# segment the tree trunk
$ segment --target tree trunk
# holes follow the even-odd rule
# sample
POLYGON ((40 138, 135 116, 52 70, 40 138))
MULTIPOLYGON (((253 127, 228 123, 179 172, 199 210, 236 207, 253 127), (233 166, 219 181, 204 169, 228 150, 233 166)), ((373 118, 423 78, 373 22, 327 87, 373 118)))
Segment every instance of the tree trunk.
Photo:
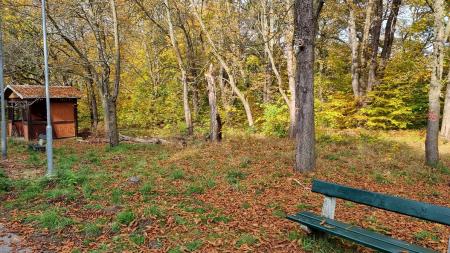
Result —
POLYGON ((379 43, 381 27, 382 23, 383 11, 383 0, 376 0, 375 6, 375 10, 376 14, 374 20, 374 25, 372 29, 372 44, 370 60, 369 65, 369 69, 366 93, 370 92, 377 83, 377 77, 378 59, 377 61, 378 53, 379 43))
POLYGON ((354 97, 356 101, 360 101, 362 94, 360 82, 360 70, 358 52, 359 44, 357 36, 356 26, 355 13, 354 6, 351 0, 346 0, 349 8, 349 20, 348 18, 349 26, 349 38, 351 49, 351 61, 352 59, 351 68, 352 82, 352 86, 354 97))
POLYGON ((315 166, 315 140, 314 105, 314 50, 315 28, 315 22, 313 14, 313 0, 295 0, 295 30, 298 37, 297 41, 299 50, 297 61, 296 86, 296 102, 298 112, 297 117, 299 124, 296 129, 297 133, 296 138, 296 170, 302 172, 307 172, 313 170, 315 166))
POLYGON ((103 99, 104 115, 105 113, 104 119, 105 117, 105 130, 110 146, 114 147, 118 145, 119 143, 119 135, 117 123, 117 119, 116 102, 109 99, 103 99))
POLYGON ((450 140, 450 65, 449 67, 449 71, 447 77, 447 83, 445 99, 444 106, 442 122, 441 130, 441 134, 446 140, 450 140))
MULTIPOLYGON (((291 17, 288 21, 288 25, 285 30, 284 35, 286 41, 286 45, 284 50, 286 61, 286 65, 288 80, 290 95, 290 106, 288 106, 289 110, 290 119, 289 132, 289 138, 295 138, 296 130, 295 131, 297 119, 296 118, 296 108, 295 75, 296 77, 295 70, 296 72, 295 65, 296 65, 293 44, 294 28, 293 23, 294 23, 291 17)), ((290 1, 288 0, 286 3, 286 11, 291 13, 292 17, 295 15, 291 7, 290 1)))
POLYGON ((185 65, 182 58, 178 43, 176 39, 172 22, 171 17, 170 7, 168 1, 169 0, 164 0, 166 7, 166 15, 168 26, 168 31, 172 46, 176 56, 177 61, 181 74, 181 81, 183 89, 183 104, 185 119, 186 126, 188 131, 188 135, 193 135, 193 128, 192 117, 190 108, 189 103, 188 90, 187 75, 185 65))
POLYGON ((95 93, 93 79, 89 77, 87 78, 86 79, 87 85, 88 104, 90 113, 91 127, 91 132, 95 133, 96 131, 97 133, 98 121, 98 120, 97 99, 95 93))
POLYGON ((210 109, 210 129, 209 140, 212 142, 216 142, 221 141, 221 124, 219 124, 220 120, 220 117, 217 110, 215 80, 213 76, 213 67, 212 63, 211 63, 208 70, 205 74, 208 86, 208 98, 210 109))
POLYGON ((436 166, 439 162, 438 138, 439 134, 440 104, 440 96, 443 67, 444 49, 444 6, 445 8, 444 0, 434 0, 434 24, 435 40, 433 45, 432 62, 432 69, 429 94, 429 107, 426 138, 425 145, 426 164, 430 166, 436 166))
POLYGON ((385 29, 384 40, 383 48, 381 54, 381 65, 380 63, 381 71, 383 72, 390 57, 393 43, 394 40, 395 28, 396 23, 399 10, 401 4, 401 0, 392 0, 390 13, 387 20, 385 29))

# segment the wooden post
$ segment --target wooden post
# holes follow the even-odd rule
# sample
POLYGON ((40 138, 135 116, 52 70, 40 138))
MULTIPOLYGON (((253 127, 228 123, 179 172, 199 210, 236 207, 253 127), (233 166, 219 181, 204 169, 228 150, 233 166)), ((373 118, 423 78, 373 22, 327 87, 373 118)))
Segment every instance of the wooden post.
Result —
POLYGON ((77 103, 77 99, 74 99, 74 116, 75 132, 75 137, 78 137, 78 116, 77 103))
POLYGON ((30 140, 29 136, 25 136, 25 109, 23 105, 21 105, 20 108, 21 119, 22 125, 22 133, 25 140, 25 141, 29 141, 30 140))
POLYGON ((323 216, 330 219, 334 219, 335 213, 336 202, 336 198, 334 197, 325 196, 322 209, 322 216, 323 216))
POLYGON ((32 135, 33 131, 32 133, 32 128, 31 113, 30 106, 27 101, 26 108, 27 121, 28 131, 28 139, 32 139, 33 137, 32 135))

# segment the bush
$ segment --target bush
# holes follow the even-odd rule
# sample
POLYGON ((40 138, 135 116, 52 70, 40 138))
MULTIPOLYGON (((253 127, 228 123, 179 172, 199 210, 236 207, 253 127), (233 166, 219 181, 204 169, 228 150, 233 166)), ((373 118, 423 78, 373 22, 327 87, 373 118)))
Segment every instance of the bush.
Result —
POLYGON ((262 124, 262 132, 264 135, 271 136, 283 137, 287 136, 289 125, 289 114, 287 105, 278 103, 276 104, 269 104, 263 105, 263 110, 264 110, 262 118, 263 123, 262 124))

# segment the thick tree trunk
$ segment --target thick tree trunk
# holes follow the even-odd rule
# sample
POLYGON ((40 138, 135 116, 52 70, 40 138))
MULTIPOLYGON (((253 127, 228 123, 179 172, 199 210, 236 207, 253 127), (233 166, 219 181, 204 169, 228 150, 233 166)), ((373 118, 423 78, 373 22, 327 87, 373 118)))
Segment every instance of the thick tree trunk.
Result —
POLYGON ((357 36, 355 14, 354 6, 351 0, 347 0, 348 5, 349 9, 349 20, 348 18, 349 26, 349 38, 351 49, 351 59, 352 63, 351 64, 352 86, 354 97, 356 101, 360 101, 362 95, 362 91, 360 83, 360 69, 358 53, 359 44, 357 36))
POLYGON ((169 5, 168 0, 164 0, 166 7, 166 17, 167 19, 169 36, 171 41, 172 47, 175 53, 177 61, 181 74, 181 81, 183 89, 183 106, 186 126, 188 131, 188 135, 193 135, 193 127, 191 111, 189 103, 188 90, 187 75, 185 65, 182 58, 178 43, 176 39, 174 30, 171 18, 170 6, 169 5))
POLYGON ((395 28, 396 23, 399 10, 401 4, 401 0, 392 0, 390 13, 389 14, 386 24, 384 36, 384 41, 383 48, 381 54, 381 62, 380 66, 381 68, 381 72, 383 72, 390 57, 393 43, 394 40, 395 28))
POLYGON ((425 146, 426 164, 430 166, 436 166, 439 162, 438 138, 439 134, 440 104, 440 96, 443 67, 444 49, 444 42, 445 38, 444 33, 444 9, 445 7, 444 0, 434 0, 434 21, 435 41, 433 45, 432 64, 432 69, 430 86, 429 97, 429 106, 427 130, 426 137, 425 146))
POLYGON ((295 0, 295 30, 298 37, 295 41, 298 43, 299 52, 297 59, 296 88, 296 103, 298 111, 297 119, 299 124, 296 129, 297 133, 296 138, 296 170, 302 172, 307 172, 313 170, 315 166, 315 134, 314 111, 314 50, 315 28, 315 22, 313 14, 313 0, 295 0))
POLYGON ((371 53, 369 65, 369 69, 366 93, 370 92, 377 83, 377 75, 378 61, 377 56, 378 58, 378 53, 380 34, 382 22, 383 12, 383 0, 376 0, 375 5, 375 10, 374 25, 372 29, 372 36, 371 53))
POLYGON ((104 114, 105 124, 105 131, 109 144, 113 147, 118 145, 119 143, 119 133, 117 123, 117 117, 116 102, 109 99, 103 99, 104 114))
POLYGON ((217 110, 215 80, 213 76, 213 66, 214 65, 210 64, 209 68, 205 75, 207 81, 208 87, 208 98, 210 109, 210 129, 209 140, 212 142, 216 142, 221 141, 221 130, 220 117, 217 110))

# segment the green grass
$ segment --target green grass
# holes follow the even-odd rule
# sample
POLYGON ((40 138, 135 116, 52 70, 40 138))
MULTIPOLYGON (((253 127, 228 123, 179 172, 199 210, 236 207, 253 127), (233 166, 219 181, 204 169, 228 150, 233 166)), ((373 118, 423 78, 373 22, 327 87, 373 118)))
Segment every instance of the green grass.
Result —
POLYGON ((236 245, 238 248, 242 246, 242 245, 246 245, 250 246, 256 244, 258 241, 258 239, 251 234, 245 233, 243 234, 241 234, 237 242, 236 241, 236 245))
POLYGON ((183 170, 179 169, 176 169, 174 170, 170 173, 169 178, 174 181, 175 180, 177 180, 184 179, 185 175, 183 170))
POLYGON ((86 223, 83 228, 84 233, 86 237, 91 238, 95 238, 99 236, 102 232, 102 227, 95 223, 86 223))
POLYGON ((157 218, 161 218, 165 217, 165 213, 164 212, 159 206, 155 205, 152 205, 144 209, 144 215, 147 216, 151 216, 157 218))
POLYGON ((37 223, 39 227, 48 229, 52 231, 61 230, 68 226, 74 224, 73 220, 70 218, 60 215, 58 211, 54 209, 50 209, 43 212, 42 214, 34 216, 27 217, 27 221, 35 222, 37 223))
POLYGON ((115 188, 115 189, 112 190, 111 195, 111 203, 115 205, 120 205, 122 203, 122 199, 123 191, 120 189, 115 188))
POLYGON ((135 232, 131 234, 130 234, 129 238, 133 243, 137 245, 141 245, 144 244, 145 240, 145 236, 139 233, 135 232))
POLYGON ((201 248, 203 244, 203 241, 198 239, 193 241, 192 241, 186 244, 186 247, 187 251, 192 252, 197 250, 201 248))
POLYGON ((12 186, 12 182, 7 176, 5 172, 1 169, 0 170, 0 193, 9 191, 10 190, 12 186))
POLYGON ((146 182, 140 189, 140 193, 144 196, 146 196, 152 193, 154 189, 153 183, 149 182, 146 182))
POLYGON ((205 190, 204 186, 198 183, 193 183, 189 185, 188 186, 186 190, 186 194, 189 195, 198 194, 202 194, 206 191, 205 190))
POLYGON ((130 210, 124 210, 126 211, 119 212, 116 217, 117 222, 121 224, 128 225, 135 219, 135 214, 130 210))
POLYGON ((228 171, 226 175, 226 179, 229 184, 237 184, 238 182, 247 178, 247 175, 243 172, 236 170, 230 170, 232 171, 228 171))

